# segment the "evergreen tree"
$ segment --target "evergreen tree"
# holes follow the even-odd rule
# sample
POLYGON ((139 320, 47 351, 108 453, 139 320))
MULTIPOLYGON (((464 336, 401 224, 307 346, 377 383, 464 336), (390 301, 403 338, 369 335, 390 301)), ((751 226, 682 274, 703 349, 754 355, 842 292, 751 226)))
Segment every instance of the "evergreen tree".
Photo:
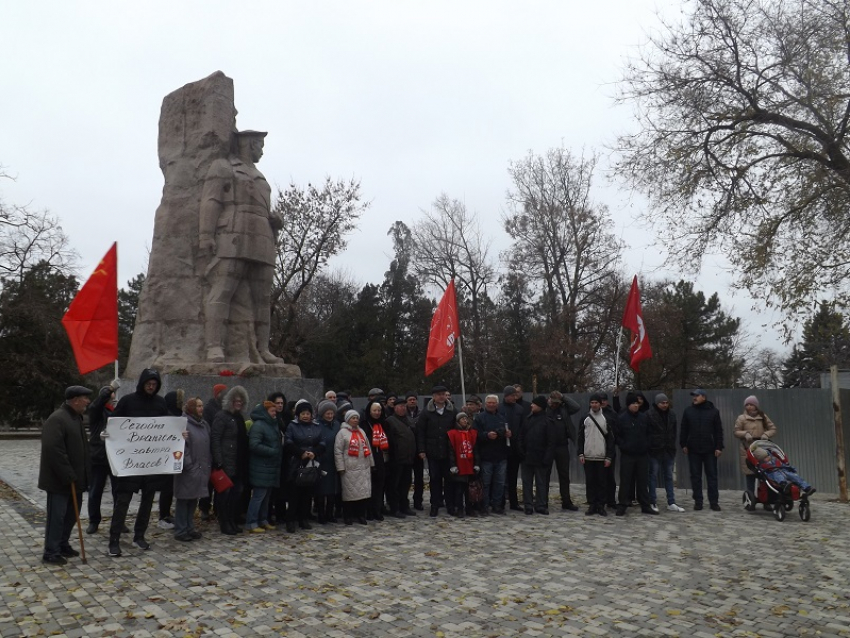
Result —
POLYGON ((828 372, 831 365, 836 365, 840 368, 850 367, 850 327, 846 317, 834 309, 830 304, 820 303, 816 314, 807 321, 804 325, 801 343, 794 346, 790 355, 783 364, 783 387, 820 387, 820 373, 828 372))

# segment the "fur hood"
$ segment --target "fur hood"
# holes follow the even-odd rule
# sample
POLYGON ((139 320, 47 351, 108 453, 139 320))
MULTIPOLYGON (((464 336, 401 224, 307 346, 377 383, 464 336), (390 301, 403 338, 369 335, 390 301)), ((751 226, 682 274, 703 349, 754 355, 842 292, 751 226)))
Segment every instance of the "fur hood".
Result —
POLYGON ((235 397, 241 397, 243 401, 243 406, 242 410, 244 411, 247 407, 249 405, 247 392, 243 386, 237 385, 227 391, 222 402, 222 410, 228 412, 232 412, 232 402, 235 397))

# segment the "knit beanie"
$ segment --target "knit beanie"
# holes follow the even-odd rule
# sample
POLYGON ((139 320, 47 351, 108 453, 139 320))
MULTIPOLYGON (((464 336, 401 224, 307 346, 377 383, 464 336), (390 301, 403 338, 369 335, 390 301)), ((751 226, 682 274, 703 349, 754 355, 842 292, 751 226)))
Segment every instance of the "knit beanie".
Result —
POLYGON ((330 400, 323 400, 318 404, 317 409, 317 415, 321 417, 326 411, 331 410, 336 412, 337 408, 336 404, 330 400))
POLYGON ((296 404, 294 410, 294 414, 297 418, 302 412, 306 411, 312 413, 313 411, 310 402, 305 399, 300 399, 296 404))
POLYGON ((546 396, 542 395, 537 395, 532 399, 531 403, 545 410, 548 406, 546 396))
POLYGON ((663 393, 660 393, 656 395, 655 399, 655 403, 658 404, 660 403, 669 401, 667 395, 663 393))
POLYGON ((503 388, 503 395, 505 396, 512 395, 516 394, 516 389, 511 385, 508 386, 505 386, 504 390, 503 388))
POLYGON ((357 411, 352 409, 353 410, 348 410, 345 414, 345 422, 348 423, 351 419, 353 417, 358 417, 358 419, 360 415, 357 411))
POLYGON ((638 395, 636 393, 632 392, 628 392, 626 396, 626 406, 628 406, 635 403, 639 403, 638 395))
POLYGON ((748 405, 748 404, 752 405, 757 408, 759 408, 759 402, 757 398, 753 395, 751 395, 746 398, 744 402, 744 406, 748 405))
POLYGON ((221 393, 227 389, 227 386, 224 384, 215 384, 213 387, 213 393, 215 398, 219 398, 218 397, 221 393))
POLYGON ((589 399, 589 401, 592 401, 601 402, 606 399, 606 396, 602 393, 597 393, 599 392, 592 394, 589 399))

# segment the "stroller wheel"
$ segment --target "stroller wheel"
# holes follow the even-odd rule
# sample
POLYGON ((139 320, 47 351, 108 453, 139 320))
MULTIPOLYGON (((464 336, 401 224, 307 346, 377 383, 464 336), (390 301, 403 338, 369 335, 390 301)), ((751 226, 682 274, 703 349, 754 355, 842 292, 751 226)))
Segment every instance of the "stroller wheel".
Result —
POLYGON ((742 497, 742 501, 747 511, 751 511, 755 510, 756 506, 756 498, 754 494, 750 491, 745 491, 742 497))
POLYGON ((811 514, 810 504, 806 501, 802 501, 799 505, 798 509, 800 517, 802 521, 807 522, 810 520, 811 514))
POLYGON ((786 500, 784 504, 784 508, 786 511, 790 511, 793 509, 794 505, 794 501, 792 500, 786 500))
POLYGON ((785 518, 786 512, 785 508, 782 503, 777 503, 774 507, 774 515, 777 521, 782 522, 785 518))

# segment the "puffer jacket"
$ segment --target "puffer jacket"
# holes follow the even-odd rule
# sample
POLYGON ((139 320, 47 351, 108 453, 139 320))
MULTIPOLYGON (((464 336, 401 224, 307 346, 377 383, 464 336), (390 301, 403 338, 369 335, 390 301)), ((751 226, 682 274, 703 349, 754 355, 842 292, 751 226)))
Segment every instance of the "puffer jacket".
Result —
POLYGON ((417 448, 420 453, 424 451, 428 459, 435 460, 444 460, 450 457, 448 437, 447 432, 455 427, 456 410, 452 402, 447 401, 442 415, 438 413, 432 398, 428 403, 425 409, 421 412, 416 424, 417 448))
POLYGON ((280 481, 280 468, 282 456, 282 445, 278 426, 276 421, 263 406, 259 405, 255 407, 250 416, 253 422, 248 435, 249 467, 248 477, 251 486, 260 488, 279 487, 280 481))
POLYGON ((709 400, 697 405, 692 405, 685 409, 681 422, 679 442, 681 447, 699 454, 705 454, 718 450, 724 450, 724 444, 721 419, 719 412, 709 400))
POLYGON ((112 416, 113 409, 109 404, 110 398, 113 392, 109 385, 100 390, 96 398, 89 407, 89 446, 92 466, 108 466, 108 460, 105 447, 105 442, 100 436, 106 426, 109 417, 112 416))
POLYGON ((642 456, 648 454, 650 447, 649 424, 646 413, 640 411, 633 413, 627 409, 620 414, 615 425, 616 443, 622 453, 632 456, 642 456))
POLYGON ((222 409, 217 413, 211 428, 211 443, 213 462, 214 466, 222 469, 232 481, 236 479, 246 481, 248 477, 248 436, 244 418, 241 412, 233 412, 233 399, 238 396, 243 399, 243 409, 248 403, 247 391, 241 386, 234 386, 226 394, 222 404, 222 409))
POLYGON ((288 480, 294 480, 299 468, 307 463, 301 458, 304 452, 312 452, 317 460, 323 455, 325 448, 325 442, 321 427, 314 421, 306 423, 294 419, 287 427, 284 444, 284 456, 290 459, 288 470, 288 480))
POLYGON ((775 437, 777 430, 776 426, 767 415, 762 412, 755 416, 751 416, 745 412, 737 417, 734 427, 734 436, 740 440, 741 444, 739 451, 740 464, 742 471, 745 475, 751 475, 754 473, 746 465, 748 443, 746 437, 749 433, 753 440, 759 439, 766 434, 769 439, 775 437))
POLYGON ((341 477, 342 500, 347 502, 354 501, 359 501, 371 498, 371 469, 374 465, 374 459, 371 451, 371 447, 363 431, 359 427, 355 428, 350 423, 344 423, 336 437, 334 445, 335 468, 341 477), (358 447, 356 456, 349 454, 352 432, 356 429, 363 438, 363 443, 358 447))
POLYGON ((578 456, 583 457, 588 461, 603 461, 608 460, 613 462, 615 445, 614 446, 613 420, 601 410, 597 413, 589 412, 582 421, 578 434, 577 448, 578 456))
POLYGON ((658 409, 657 405, 652 405, 646 414, 649 421, 650 441, 650 454, 657 457, 666 454, 675 456, 677 449, 677 418, 675 413, 671 408, 664 412, 658 409))
POLYGON ((564 447, 568 446, 571 440, 575 444, 577 437, 576 427, 570 416, 580 411, 580 406, 575 401, 568 397, 564 396, 564 404, 555 409, 547 408, 546 413, 555 423, 555 439, 553 443, 554 447, 564 447))

